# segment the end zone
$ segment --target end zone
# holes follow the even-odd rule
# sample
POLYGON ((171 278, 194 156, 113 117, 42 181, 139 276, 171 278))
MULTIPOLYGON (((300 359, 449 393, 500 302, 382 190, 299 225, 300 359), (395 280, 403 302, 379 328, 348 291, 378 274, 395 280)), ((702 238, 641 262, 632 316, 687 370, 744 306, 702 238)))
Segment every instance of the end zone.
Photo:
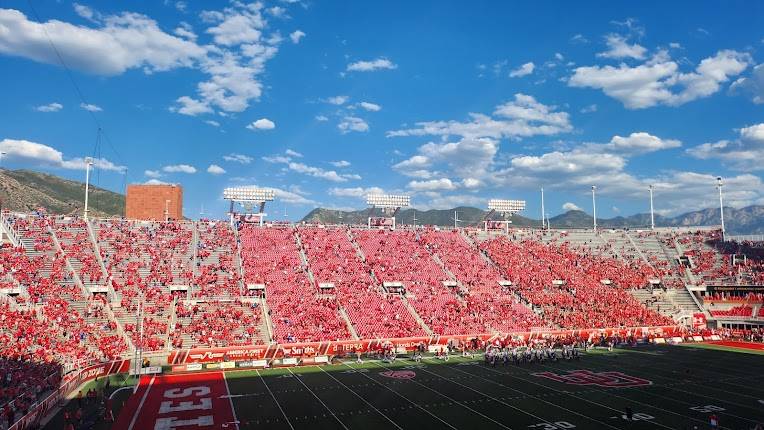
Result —
POLYGON ((181 427, 191 426, 213 429, 238 429, 226 381, 222 372, 209 372, 205 373, 142 377, 137 391, 126 404, 113 428, 117 430, 135 430, 140 429, 169 430, 181 427))

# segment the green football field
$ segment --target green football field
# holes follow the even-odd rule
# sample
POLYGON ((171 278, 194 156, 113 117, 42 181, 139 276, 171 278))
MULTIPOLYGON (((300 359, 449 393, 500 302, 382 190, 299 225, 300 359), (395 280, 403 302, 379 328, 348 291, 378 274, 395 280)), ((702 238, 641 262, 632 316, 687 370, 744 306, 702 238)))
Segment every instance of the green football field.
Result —
MULTIPOLYGON (((709 429, 709 415, 719 416, 721 429, 750 429, 764 420, 764 359, 761 355, 712 349, 670 346, 649 346, 632 349, 600 350, 589 351, 578 360, 492 367, 484 364, 482 358, 451 357, 449 362, 428 358, 417 364, 407 358, 391 363, 369 360, 361 364, 350 362, 321 366, 226 372, 225 379, 234 420, 216 428, 271 429, 576 429, 622 428, 709 429), (633 421, 627 421, 624 414, 627 407, 633 411, 633 421)), ((106 429, 108 424, 96 422, 89 428, 106 429)), ((48 427, 61 428, 60 418, 48 427)))

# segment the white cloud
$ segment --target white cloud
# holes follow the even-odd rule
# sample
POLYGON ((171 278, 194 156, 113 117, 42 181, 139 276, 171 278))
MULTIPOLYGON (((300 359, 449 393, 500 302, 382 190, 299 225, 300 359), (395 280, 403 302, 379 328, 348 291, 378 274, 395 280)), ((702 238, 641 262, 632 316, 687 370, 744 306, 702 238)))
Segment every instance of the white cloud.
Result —
MULTIPOLYGON (((290 162, 287 165, 290 170, 300 173, 334 182, 346 182, 350 175, 343 175, 339 174, 335 171, 328 171, 317 167, 305 165, 304 163, 290 162)), ((354 179, 356 175, 352 175, 354 179)))
POLYGON ((329 120, 329 118, 327 116, 323 115, 317 115, 316 117, 315 115, 315 120, 320 122, 324 122, 329 120))
POLYGON ((220 125, 220 123, 216 121, 212 120, 206 120, 205 123, 214 127, 219 127, 220 125))
POLYGON ((144 182, 143 185, 168 185, 169 183, 162 181, 158 179, 151 179, 144 182))
POLYGON ((406 136, 421 136, 428 135, 449 136, 453 135, 468 138, 480 138, 487 137, 495 139, 528 137, 538 135, 552 135, 572 131, 568 113, 564 112, 557 112, 555 106, 544 105, 531 96, 519 93, 514 95, 514 100, 497 106, 494 112, 494 118, 484 114, 470 112, 471 122, 448 121, 440 121, 420 122, 416 123, 417 128, 391 131, 387 132, 387 137, 406 136))
POLYGON ((600 89, 607 95, 621 101, 628 109, 640 109, 662 104, 670 106, 678 106, 693 100, 709 96, 719 91, 721 84, 745 70, 751 62, 751 54, 728 50, 718 51, 714 57, 709 57, 701 61, 694 72, 680 73, 678 64, 670 59, 665 51, 660 52, 647 62, 634 67, 622 63, 618 67, 608 66, 577 67, 567 84, 573 87, 586 87, 600 89))
POLYGON ((265 26, 265 22, 260 12, 261 5, 253 10, 251 8, 227 9, 222 19, 218 19, 219 23, 215 26, 207 29, 206 32, 212 35, 216 44, 227 46, 233 46, 245 43, 251 43, 258 42, 262 35, 262 30, 265 26))
POLYGON ((356 187, 352 188, 331 188, 328 190, 328 194, 333 196, 340 197, 351 197, 356 198, 365 199, 367 195, 372 194, 384 194, 385 192, 382 188, 376 187, 370 187, 366 188, 360 187, 356 187))
MULTIPOLYGON (((49 146, 42 144, 25 140, 7 139, 0 140, 0 151, 5 152, 4 160, 13 161, 22 164, 31 164, 36 166, 49 167, 77 170, 85 170, 85 159, 80 157, 69 159, 64 159, 61 152, 49 146)), ((93 160, 95 168, 108 171, 113 171, 121 173, 125 172, 127 167, 118 165, 104 158, 97 158, 93 160)))
POLYGON ((412 190, 417 192, 424 191, 449 191, 458 188, 456 184, 447 178, 442 178, 438 179, 435 179, 423 181, 410 181, 407 186, 412 190))
POLYGON ((274 164, 284 164, 288 170, 314 177, 320 178, 334 182, 345 182, 349 180, 358 180, 362 179, 360 175, 349 173, 340 174, 333 170, 327 170, 295 161, 291 158, 296 155, 301 157, 303 155, 287 149, 286 155, 277 155, 262 157, 264 161, 274 164))
POLYGON ((301 40, 302 38, 306 36, 306 35, 307 34, 300 30, 295 30, 297 31, 291 32, 289 36, 293 44, 298 44, 301 40))
POLYGON ((275 123, 267 118, 261 118, 246 126, 247 129, 254 130, 271 130, 275 128, 275 123))
POLYGON ((597 104, 592 104, 582 108, 580 111, 580 113, 584 113, 583 114, 596 112, 598 109, 598 108, 597 104))
POLYGON ((39 112, 56 112, 60 111, 63 107, 63 105, 59 103, 55 102, 44 105, 43 105, 35 107, 35 110, 39 112))
POLYGON ((168 108, 172 112, 176 112, 185 115, 194 116, 205 113, 212 113, 212 108, 208 104, 187 96, 181 96, 175 101, 179 106, 175 106, 168 108))
POLYGON ((723 140, 713 143, 705 143, 687 150, 688 154, 699 159, 717 159, 722 161, 722 163, 736 170, 747 171, 759 171, 764 170, 764 129, 764 123, 747 126, 739 130, 740 137, 735 140, 723 140))
POLYGON ((192 166, 185 164, 180 164, 178 165, 169 165, 162 167, 162 171, 169 173, 183 173, 192 174, 197 172, 196 168, 192 166))
POLYGON ((285 154, 292 157, 301 158, 303 157, 303 154, 300 153, 291 149, 287 149, 285 152, 285 154))
POLYGON ((150 178, 160 178, 162 175, 160 171, 156 170, 145 170, 144 173, 144 175, 150 178))
POLYGON ((194 43, 198 37, 194 31, 191 25, 185 22, 181 22, 177 28, 173 31, 175 35, 179 36, 188 40, 194 43))
POLYGON ((11 9, 0 9, 0 34, 13 35, 13 37, 0 37, 0 52, 54 65, 60 64, 56 54, 50 47, 46 34, 56 41, 57 48, 69 67, 90 73, 102 75, 117 75, 133 68, 143 68, 149 71, 164 71, 179 67, 186 67, 205 54, 205 49, 195 44, 163 32, 155 21, 143 15, 134 13, 124 13, 103 18, 103 25, 98 28, 79 26, 56 20, 39 23, 31 21, 20 11, 11 9))
POLYGON ((253 158, 249 156, 241 154, 231 153, 231 154, 223 156, 224 161, 234 162, 242 164, 250 164, 253 160, 253 158))
POLYGON ((286 9, 279 6, 274 6, 267 9, 268 13, 273 16, 279 18, 288 18, 287 11, 286 9))
POLYGON ((195 42, 196 36, 188 25, 182 23, 172 34, 164 32, 154 20, 142 14, 126 12, 117 15, 101 16, 92 10, 94 25, 90 27, 76 25, 56 20, 39 23, 31 21, 18 10, 0 9, 0 34, 14 34, 12 38, 0 38, 0 53, 19 56, 50 64, 60 64, 57 55, 50 47, 47 36, 56 41, 57 47, 69 67, 89 73, 109 76, 121 74, 130 69, 141 69, 147 74, 181 68, 194 68, 208 75, 208 80, 197 83, 196 96, 185 95, 177 98, 173 111, 184 114, 196 115, 218 109, 227 112, 241 112, 262 95, 262 84, 258 78, 264 71, 266 62, 276 55, 280 41, 277 31, 266 38, 263 33, 267 23, 261 13, 261 5, 257 3, 247 5, 234 1, 231 6, 219 11, 206 11, 201 14, 202 21, 208 25, 205 31, 212 36, 214 43, 199 45, 195 42))
POLYGON ((76 14, 85 19, 92 22, 97 22, 97 18, 96 14, 90 7, 76 3, 72 3, 76 14))
POLYGON ((606 35, 606 43, 608 47, 607 51, 597 54, 598 57, 617 59, 627 58, 640 59, 638 60, 644 59, 647 49, 638 44, 629 44, 626 38, 620 35, 614 34, 606 35))
POLYGON ((352 131, 359 132, 366 132, 369 130, 369 126, 367 122, 361 118, 350 116, 345 116, 342 120, 337 126, 343 135, 352 131))
POLYGON ((331 161, 330 164, 338 168, 348 167, 352 164, 349 162, 344 160, 341 160, 337 161, 331 161))
POLYGON ((589 42, 589 40, 581 34, 575 34, 575 35, 571 37, 570 42, 574 44, 585 44, 589 42))
POLYGON ((99 112, 103 110, 102 108, 96 105, 92 104, 81 103, 80 106, 83 109, 90 112, 99 112))
POLYGON ((764 64, 759 64, 753 68, 752 74, 748 77, 742 77, 737 80, 730 86, 730 90, 734 92, 741 92, 750 95, 753 103, 758 104, 764 104, 764 64))
POLYGON ((380 70, 389 70, 396 69, 397 65, 391 62, 389 59, 381 57, 373 60, 365 61, 360 61, 349 64, 346 69, 348 71, 355 71, 364 72, 380 70))
POLYGON ((584 209, 582 209, 578 206, 575 204, 571 202, 567 202, 562 205, 562 209, 566 211, 581 211, 584 209))
POLYGON ((484 184, 481 180, 474 178, 465 178, 462 182, 462 186, 465 188, 471 189, 475 189, 480 187, 484 184))
POLYGON ((339 96, 330 97, 326 99, 326 102, 330 104, 337 105, 342 105, 346 103, 349 99, 349 97, 344 95, 337 95, 339 96))
POLYGON ((207 168, 207 172, 211 174, 216 175, 225 174, 226 172, 223 168, 215 164, 212 164, 207 168))
POLYGON ((529 75, 533 73, 535 66, 533 62, 528 62, 513 70, 509 72, 509 77, 521 77, 529 75))
POLYGON ((361 102, 357 105, 368 111, 376 112, 381 110, 381 106, 377 104, 369 102, 361 102))
POLYGON ((678 140, 670 139, 663 139, 645 132, 635 132, 626 137, 615 135, 611 140, 610 143, 602 145, 593 145, 589 148, 594 148, 598 147, 611 152, 634 155, 647 153, 680 147, 682 143, 678 140))

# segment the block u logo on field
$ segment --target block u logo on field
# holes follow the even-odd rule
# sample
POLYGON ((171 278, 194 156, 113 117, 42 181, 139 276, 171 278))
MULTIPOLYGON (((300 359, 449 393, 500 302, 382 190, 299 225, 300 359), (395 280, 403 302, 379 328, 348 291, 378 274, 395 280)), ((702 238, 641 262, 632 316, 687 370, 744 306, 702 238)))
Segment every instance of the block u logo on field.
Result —
POLYGON ((535 376, 550 379, 559 382, 572 385, 593 385, 607 388, 641 386, 651 385, 652 381, 629 375, 617 371, 599 372, 594 372, 587 370, 574 370, 569 372, 560 374, 552 372, 542 372, 532 374, 535 376))

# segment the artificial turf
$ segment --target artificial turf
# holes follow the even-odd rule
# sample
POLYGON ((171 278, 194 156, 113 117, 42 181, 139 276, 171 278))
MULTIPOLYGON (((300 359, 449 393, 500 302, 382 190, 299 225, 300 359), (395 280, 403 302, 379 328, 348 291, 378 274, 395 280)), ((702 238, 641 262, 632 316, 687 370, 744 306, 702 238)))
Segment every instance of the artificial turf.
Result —
MULTIPOLYGON (((361 364, 350 361, 330 365, 229 372, 225 375, 237 421, 223 428, 258 429, 518 429, 572 429, 627 428, 708 429, 709 416, 714 413, 720 418, 721 428, 749 430, 764 419, 764 362, 759 355, 717 350, 668 346, 646 346, 631 349, 591 350, 578 360, 492 367, 480 358, 451 357, 449 362, 428 357, 418 364, 406 358, 391 363, 368 360, 361 364), (534 375, 543 372, 562 374, 576 370, 588 370, 595 373, 616 372, 650 381, 650 385, 612 388, 596 385, 576 385, 534 375), (407 380, 392 377, 389 371, 412 371, 415 376, 407 380), (633 421, 624 418, 626 407, 633 410, 633 421)), ((107 429, 110 425, 96 421, 86 428, 107 429)), ((47 428, 63 428, 58 416, 47 428)), ((395 376, 412 376, 406 372, 395 376)))

